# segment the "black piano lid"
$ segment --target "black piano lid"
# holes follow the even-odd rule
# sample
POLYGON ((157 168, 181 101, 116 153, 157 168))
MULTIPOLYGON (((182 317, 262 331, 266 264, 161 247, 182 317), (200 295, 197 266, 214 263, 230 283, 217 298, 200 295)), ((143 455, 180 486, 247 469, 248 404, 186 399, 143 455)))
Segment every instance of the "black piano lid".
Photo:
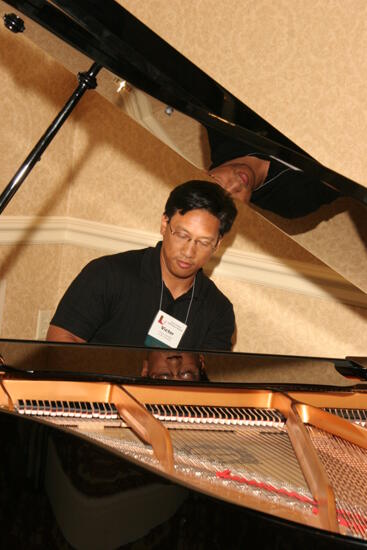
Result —
POLYGON ((91 0, 70 1, 66 0, 44 1, 6 0, 6 4, 14 7, 75 48, 133 85, 166 104, 233 139, 245 142, 260 152, 278 157, 289 163, 302 169, 311 177, 326 182, 341 192, 367 204, 367 189, 348 178, 322 165, 313 159, 309 155, 204 73, 113 0, 104 0, 102 10, 100 2, 91 0))
MULTIPOLYGON (((141 376, 143 362, 150 349, 144 348, 92 344, 56 343, 40 341, 0 339, 0 357, 3 369, 8 377, 16 378, 62 380, 99 381, 129 384, 181 384, 198 385, 197 382, 150 380, 141 376)), ((346 359, 324 358, 279 355, 206 351, 202 353, 206 372, 211 386, 228 388, 245 387, 249 389, 297 390, 318 391, 338 389, 343 391, 367 390, 367 369, 362 366, 363 358, 346 359)), ((209 382, 201 382, 205 387, 209 382)))

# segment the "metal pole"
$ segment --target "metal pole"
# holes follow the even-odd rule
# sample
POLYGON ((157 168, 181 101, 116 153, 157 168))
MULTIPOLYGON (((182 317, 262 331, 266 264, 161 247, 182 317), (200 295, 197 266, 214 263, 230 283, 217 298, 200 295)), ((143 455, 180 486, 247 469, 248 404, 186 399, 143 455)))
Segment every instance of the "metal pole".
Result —
POLYGON ((97 84, 96 77, 102 66, 94 62, 88 71, 82 73, 78 73, 78 77, 79 85, 58 115, 51 124, 36 145, 32 150, 9 183, 0 195, 0 214, 1 214, 34 166, 41 158, 42 154, 45 150, 63 124, 87 90, 96 88, 97 84))

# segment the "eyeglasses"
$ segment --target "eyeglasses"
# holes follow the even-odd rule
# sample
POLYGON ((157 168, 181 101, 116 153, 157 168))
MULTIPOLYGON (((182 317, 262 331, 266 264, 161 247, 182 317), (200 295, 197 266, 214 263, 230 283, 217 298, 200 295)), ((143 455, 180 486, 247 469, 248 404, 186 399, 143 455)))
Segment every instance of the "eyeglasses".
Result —
POLYGON ((172 380, 195 381, 200 381, 200 374, 199 369, 195 368, 194 370, 187 370, 183 369, 176 372, 173 368, 173 370, 159 372, 150 374, 150 378, 158 380, 172 380))
POLYGON ((218 244, 219 236, 215 244, 213 244, 213 240, 205 239, 193 239, 189 234, 182 230, 173 230, 171 227, 170 222, 168 222, 168 226, 170 230, 172 236, 178 241, 182 243, 188 243, 193 241, 198 248, 203 251, 214 250, 218 244))

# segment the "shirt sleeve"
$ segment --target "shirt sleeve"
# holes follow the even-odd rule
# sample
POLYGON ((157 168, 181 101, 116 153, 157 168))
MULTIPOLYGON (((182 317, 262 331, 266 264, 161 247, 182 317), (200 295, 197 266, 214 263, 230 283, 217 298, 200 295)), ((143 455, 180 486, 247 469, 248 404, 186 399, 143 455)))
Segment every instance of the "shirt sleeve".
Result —
POLYGON ((108 263, 104 258, 100 258, 89 263, 79 274, 74 280, 66 291, 60 302, 50 323, 65 329, 79 337, 89 341, 107 317, 109 305, 106 291, 111 285, 108 263))
POLYGON ((230 351, 232 347, 232 338, 235 328, 235 317, 232 304, 229 300, 225 298, 222 308, 216 310, 202 346, 202 350, 230 351))

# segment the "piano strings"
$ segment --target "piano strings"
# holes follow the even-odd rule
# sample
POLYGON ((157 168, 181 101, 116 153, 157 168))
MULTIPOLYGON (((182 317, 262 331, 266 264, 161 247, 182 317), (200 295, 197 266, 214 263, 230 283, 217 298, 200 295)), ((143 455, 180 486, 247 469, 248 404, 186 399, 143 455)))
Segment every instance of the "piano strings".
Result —
MULTIPOLYGON (((196 390, 190 387, 173 388, 136 386, 116 386, 104 383, 57 382, 38 381, 35 385, 32 381, 2 380, 2 408, 12 410, 20 416, 29 417, 43 423, 57 425, 80 435, 133 461, 163 472, 173 480, 180 480, 233 502, 250 503, 255 509, 270 511, 275 507, 279 516, 302 521, 309 525, 323 526, 323 503, 315 498, 314 490, 310 485, 289 431, 288 413, 285 404, 293 403, 292 407, 301 407, 305 417, 314 407, 298 403, 285 395, 267 391, 222 391, 214 388, 196 390), (174 466, 172 472, 160 459, 150 441, 145 438, 143 429, 135 431, 129 423, 120 400, 126 390, 130 405, 142 408, 149 417, 153 417, 168 431, 173 450, 174 466)), ((327 475, 335 496, 335 511, 337 527, 340 532, 367 540, 367 484, 362 481, 367 471, 367 458, 364 450, 352 442, 305 423, 308 436, 327 475)), ((350 426, 365 426, 367 408, 338 406, 337 398, 334 406, 330 406, 330 398, 325 409, 350 426)), ((365 437, 366 433, 363 427, 358 427, 358 437, 365 437)), ((316 396, 322 407, 323 395, 316 396)))

